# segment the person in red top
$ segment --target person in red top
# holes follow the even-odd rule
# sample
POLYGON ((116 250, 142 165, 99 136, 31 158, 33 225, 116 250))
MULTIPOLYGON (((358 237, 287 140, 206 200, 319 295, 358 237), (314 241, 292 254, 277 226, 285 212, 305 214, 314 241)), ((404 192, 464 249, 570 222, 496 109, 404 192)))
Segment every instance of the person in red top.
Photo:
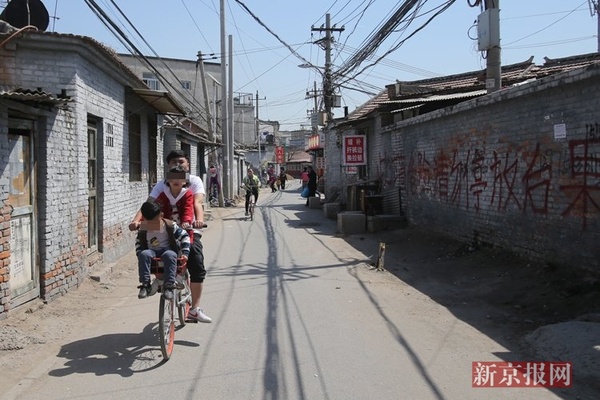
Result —
POLYGON ((304 167, 303 170, 302 174, 301 172, 302 189, 303 189, 307 186, 309 179, 309 175, 307 169, 307 167, 304 167))
POLYGON ((160 204, 162 213, 164 218, 175 221, 180 226, 188 229, 188 233, 190 237, 190 241, 193 241, 193 230, 190 229, 194 220, 194 195, 188 188, 187 174, 181 166, 177 166, 170 169, 167 174, 166 183, 164 189, 157 198, 156 202, 160 204))

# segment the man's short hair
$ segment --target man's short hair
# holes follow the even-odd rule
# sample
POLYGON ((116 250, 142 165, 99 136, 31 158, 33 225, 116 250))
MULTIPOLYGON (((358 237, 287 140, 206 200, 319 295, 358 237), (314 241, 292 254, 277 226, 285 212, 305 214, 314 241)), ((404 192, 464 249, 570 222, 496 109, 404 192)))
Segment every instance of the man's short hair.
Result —
POLYGON ((161 210, 161 208, 160 204, 155 201, 147 201, 142 204, 141 209, 141 213, 145 220, 151 220, 155 218, 156 216, 160 214, 161 210))
POLYGON ((179 158, 185 158, 188 162, 189 163, 190 161, 189 157, 186 152, 180 149, 171 151, 167 156, 166 159, 167 165, 172 159, 179 158))

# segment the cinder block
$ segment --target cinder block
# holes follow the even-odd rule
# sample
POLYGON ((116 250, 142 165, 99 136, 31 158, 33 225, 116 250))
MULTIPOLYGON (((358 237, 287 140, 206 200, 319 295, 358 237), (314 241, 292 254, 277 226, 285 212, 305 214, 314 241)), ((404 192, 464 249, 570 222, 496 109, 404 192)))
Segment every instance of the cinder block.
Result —
POLYGON ((327 219, 336 219, 337 215, 340 211, 340 203, 327 203, 323 205, 324 214, 327 219))
POLYGON ((366 228, 366 216, 364 213, 357 211, 346 211, 348 212, 337 213, 337 229, 338 233, 345 234, 353 234, 364 233, 366 228))

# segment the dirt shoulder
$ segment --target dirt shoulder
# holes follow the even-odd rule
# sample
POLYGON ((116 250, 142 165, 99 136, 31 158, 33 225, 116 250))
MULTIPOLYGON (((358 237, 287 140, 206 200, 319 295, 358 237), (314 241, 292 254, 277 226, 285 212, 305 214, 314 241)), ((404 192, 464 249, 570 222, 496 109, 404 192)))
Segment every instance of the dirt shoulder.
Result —
POLYGON ((386 270, 446 307, 458 318, 475 327, 511 351, 501 356, 509 361, 525 357, 538 361, 573 361, 574 371, 580 382, 584 380, 596 395, 600 394, 600 274, 553 264, 534 262, 502 249, 487 247, 474 248, 446 237, 412 228, 399 230, 379 232, 375 234, 350 236, 345 239, 376 262, 379 242, 386 243, 385 264, 386 270))
POLYGON ((108 268, 111 272, 105 275, 100 282, 87 278, 78 289, 72 291, 48 304, 44 304, 41 300, 34 300, 19 308, 11 311, 8 318, 0 320, 0 369, 2 373, 3 388, 9 389, 20 382, 24 378, 44 359, 58 354, 61 343, 65 342, 79 329, 95 322, 100 312, 107 312, 119 302, 137 292, 137 268, 133 254, 129 254, 108 268))

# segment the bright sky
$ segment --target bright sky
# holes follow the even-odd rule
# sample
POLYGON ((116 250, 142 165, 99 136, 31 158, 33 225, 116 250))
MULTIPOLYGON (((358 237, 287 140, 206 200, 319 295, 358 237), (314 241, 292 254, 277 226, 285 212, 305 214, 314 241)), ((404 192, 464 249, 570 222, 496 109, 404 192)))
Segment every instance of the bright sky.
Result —
MULTIPOLYGON (((317 28, 325 23, 325 14, 330 13, 332 25, 346 28, 343 32, 334 34, 335 43, 332 55, 335 72, 406 0, 226 0, 226 34, 233 36, 234 60, 234 92, 257 94, 261 98, 259 115, 261 119, 280 121, 282 130, 299 129, 302 124, 308 128, 307 110, 314 108, 314 100, 305 98, 307 90, 313 90, 313 81, 320 88, 321 78, 317 70, 298 68, 304 61, 294 55, 241 7, 238 1, 245 4, 266 26, 305 59, 318 66, 324 66, 324 50, 312 43, 323 36, 318 32, 311 32, 311 25, 317 28)), ((480 7, 470 7, 467 0, 456 0, 452 5, 378 64, 362 73, 352 85, 355 89, 360 85, 367 92, 375 93, 397 80, 408 81, 484 69, 486 61, 476 49, 476 29, 474 22, 481 11, 480 7)), ((502 65, 525 61, 532 55, 537 64, 543 64, 543 57, 557 58, 597 51, 597 16, 591 16, 588 0, 500 0, 502 65)), ((195 60, 197 52, 220 54, 219 0, 95 0, 146 54, 154 55, 114 7, 116 3, 157 54, 163 57, 195 60)), ((57 20, 51 20, 48 30, 90 36, 121 52, 127 51, 91 11, 84 0, 43 0, 51 16, 56 14, 57 20)), ((421 26, 434 14, 430 11, 446 4, 447 0, 421 0, 422 7, 410 25, 401 24, 376 51, 376 56, 382 55, 421 26)), ((373 96, 354 90, 342 89, 342 103, 351 111, 373 96)), ((334 109, 334 116, 342 116, 342 109, 334 109)))

